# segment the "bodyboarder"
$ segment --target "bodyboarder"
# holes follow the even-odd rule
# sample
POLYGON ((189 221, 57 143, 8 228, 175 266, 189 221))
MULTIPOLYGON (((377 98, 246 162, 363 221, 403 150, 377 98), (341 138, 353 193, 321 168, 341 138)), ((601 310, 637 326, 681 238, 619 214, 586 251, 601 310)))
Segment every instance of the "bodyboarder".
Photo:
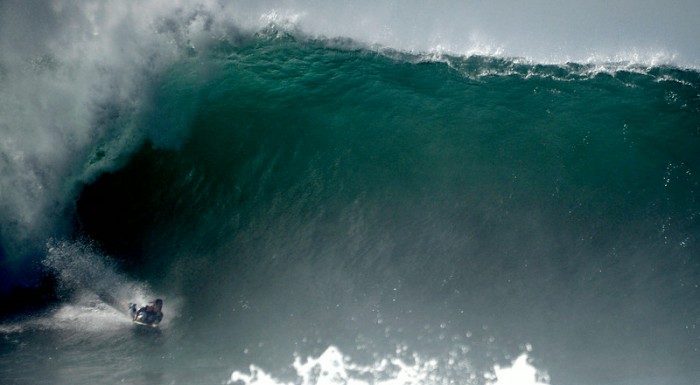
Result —
POLYGON ((163 315, 162 311, 163 301, 160 299, 156 299, 155 301, 148 304, 144 306, 137 310, 136 304, 132 303, 129 304, 130 314, 133 321, 138 321, 138 322, 154 326, 159 324, 163 320, 163 315))

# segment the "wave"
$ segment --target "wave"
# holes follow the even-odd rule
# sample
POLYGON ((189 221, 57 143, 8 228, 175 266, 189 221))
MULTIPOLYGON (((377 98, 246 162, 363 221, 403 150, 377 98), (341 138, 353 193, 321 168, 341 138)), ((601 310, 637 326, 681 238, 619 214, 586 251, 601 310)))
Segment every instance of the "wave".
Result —
MULTIPOLYGON (((396 15, 420 15, 426 10, 417 5, 400 8, 390 4, 360 4, 354 11, 341 4, 323 5, 300 2, 285 6, 272 2, 223 4, 215 1, 165 3, 155 0, 144 2, 107 2, 92 6, 77 2, 50 4, 39 1, 3 3, 0 72, 2 88, 0 109, 2 193, 0 236, 3 252, 11 268, 22 265, 27 255, 43 255, 42 242, 50 236, 64 237, 71 232, 74 200, 82 187, 103 173, 121 168, 146 139, 158 147, 178 147, 186 137, 195 112, 196 94, 185 89, 179 91, 195 96, 168 106, 159 105, 158 94, 164 74, 181 60, 204 60, 224 44, 244 46, 269 39, 320 41, 328 48, 365 50, 410 63, 443 62, 467 78, 478 79, 487 76, 541 76, 565 80, 609 74, 621 78, 637 73, 665 81, 677 81, 695 87, 697 75, 674 66, 675 55, 631 48, 626 54, 564 54, 558 58, 542 60, 527 54, 517 59, 528 48, 507 50, 476 33, 464 33, 470 17, 458 23, 453 15, 495 11, 491 9, 465 9, 459 5, 454 14, 441 7, 427 13, 442 22, 430 29, 421 15, 418 23, 404 21, 396 15), (449 25, 448 32, 434 33, 449 25), (31 22, 37 16, 41 23, 31 22)), ((201 78, 202 73, 187 72, 179 76, 201 78)), ((198 87, 193 82, 179 82, 184 87, 198 87)))
MULTIPOLYGON (((82 321, 93 331, 127 298, 145 301, 157 293, 166 299, 166 320, 174 321, 155 357, 171 357, 176 363, 207 362, 207 379, 255 382, 255 373, 231 372, 241 362, 253 362, 259 377, 280 383, 291 352, 298 352, 297 381, 318 381, 319 356, 326 347, 351 381, 396 380, 398 373, 429 377, 451 367, 449 353, 471 348, 470 361, 452 361, 493 370, 497 362, 514 362, 529 341, 563 382, 613 383, 640 366, 653 367, 662 377, 681 368, 679 378, 694 378, 692 311, 698 271, 698 70, 654 60, 557 52, 548 61, 490 40, 454 32, 442 34, 445 40, 393 29, 383 36, 375 25, 398 10, 391 5, 362 25, 362 15, 378 6, 367 3, 355 10, 303 4, 191 2, 97 3, 2 2, 0 78, 1 176, 2 285, 32 285, 29 279, 13 273, 40 261, 39 273, 54 277, 60 300, 39 323, 20 323, 20 328, 50 330, 35 337, 42 342, 55 329, 82 321), (372 357, 361 365, 339 352, 354 348, 372 357), (408 346, 420 353, 420 366, 406 350, 393 354, 395 346, 408 346), (47 21, 41 25, 4 19, 28 20, 30 13, 47 21), (22 36, 37 43, 25 45, 6 36, 22 36), (336 23, 342 11, 348 12, 348 20, 336 23)), ((76 346, 76 361, 96 377, 88 355, 101 351, 114 363, 131 356, 131 339, 124 337, 118 355, 101 345, 76 346)), ((199 375, 172 369, 172 378, 199 375)), ((407 6, 400 10, 412 16, 420 7, 407 6)), ((5 354, 12 356, 15 342, 7 342, 5 354)))

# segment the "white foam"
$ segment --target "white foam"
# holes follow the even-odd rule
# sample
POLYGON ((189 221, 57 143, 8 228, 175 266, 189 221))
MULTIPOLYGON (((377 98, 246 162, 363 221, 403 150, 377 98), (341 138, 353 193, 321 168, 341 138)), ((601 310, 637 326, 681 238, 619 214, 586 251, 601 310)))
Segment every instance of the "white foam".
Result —
POLYGON ((547 374, 537 370, 537 369, 528 362, 528 357, 526 354, 522 354, 513 362, 511 366, 504 367, 496 366, 494 368, 494 374, 491 383, 493 385, 542 385, 549 384, 549 378, 547 374))
POLYGON ((433 358, 424 358, 415 353, 409 359, 392 356, 384 357, 369 365, 354 364, 350 357, 343 355, 337 347, 329 346, 320 356, 303 359, 297 356, 292 366, 297 374, 293 381, 286 382, 275 377, 256 365, 250 365, 248 373, 234 371, 226 384, 265 385, 287 385, 291 384, 310 385, 412 385, 435 384, 468 384, 485 383, 491 385, 544 385, 549 383, 548 375, 530 364, 526 353, 521 354, 510 366, 503 367, 495 366, 492 373, 477 373, 463 357, 459 363, 453 358, 446 362, 433 358))
POLYGON ((117 330, 130 325, 130 321, 126 314, 113 307, 112 307, 101 301, 96 296, 85 294, 82 297, 77 299, 72 303, 63 304, 56 312, 45 318, 38 321, 44 328, 51 329, 79 330, 91 332, 95 332, 107 330, 117 330))
POLYGON ((130 326, 131 322, 126 314, 100 300, 96 295, 89 293, 85 293, 74 298, 71 302, 65 303, 43 315, 36 316, 18 321, 0 325, 0 333, 19 333, 28 330, 45 330, 91 332, 99 332, 113 330, 119 330, 130 326))

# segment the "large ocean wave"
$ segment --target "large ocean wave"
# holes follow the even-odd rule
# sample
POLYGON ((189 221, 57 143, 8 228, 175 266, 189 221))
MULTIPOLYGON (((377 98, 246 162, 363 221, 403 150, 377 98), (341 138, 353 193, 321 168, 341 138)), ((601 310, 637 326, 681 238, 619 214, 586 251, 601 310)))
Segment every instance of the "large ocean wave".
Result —
POLYGON ((21 315, 2 325, 4 363, 0 375, 15 382, 32 372, 38 382, 100 379, 93 366, 103 366, 108 379, 135 381, 156 371, 161 382, 217 383, 435 383, 504 384, 514 376, 528 384, 546 382, 558 383, 680 383, 696 377, 698 288, 700 74, 695 67, 696 44, 671 39, 693 31, 688 21, 698 10, 636 6, 603 14, 592 5, 579 6, 580 19, 569 17, 564 6, 540 3, 531 11, 516 3, 501 11, 489 5, 439 4, 429 11, 421 4, 276 2, 105 2, 96 4, 9 1, 0 5, 0 244, 3 297, 22 302, 37 293, 20 291, 46 276, 56 301, 40 312, 21 315), (130 346, 143 336, 130 337, 124 301, 147 302, 156 294, 167 302, 164 332, 153 349, 135 357, 130 346), (639 28, 652 12, 668 18, 679 15, 676 26, 654 40, 639 28), (53 346, 69 349, 73 378, 61 365, 38 369, 32 355, 51 358, 53 346), (637 15, 619 39, 611 37, 628 11, 637 15), (561 33, 568 19, 578 33, 561 33))
POLYGON ((569 35, 567 43, 552 44, 547 38, 558 40, 561 22, 572 17, 559 6, 541 4, 530 11, 515 3, 505 8, 458 4, 438 4, 428 11, 420 4, 365 3, 339 4, 256 2, 109 2, 97 4, 12 1, 3 3, 0 76, 2 83, 3 174, 2 233, 4 253, 9 260, 22 259, 21 255, 36 254, 36 240, 66 232, 65 215, 81 186, 103 172, 117 168, 148 137, 158 145, 176 145, 187 130, 189 100, 179 103, 166 117, 149 115, 152 91, 160 73, 188 55, 206 55, 209 49, 223 41, 238 45, 263 29, 321 39, 352 38, 356 45, 391 52, 412 52, 418 60, 440 60, 446 57, 501 57, 475 69, 484 73, 507 74, 509 70, 531 71, 537 63, 563 64, 572 62, 584 64, 584 71, 599 72, 693 63, 695 53, 684 45, 673 46, 690 27, 686 19, 698 11, 693 9, 633 5, 634 12, 644 19, 650 15, 678 17, 676 25, 661 37, 655 31, 652 38, 638 28, 638 21, 628 22, 629 33, 613 38, 608 36, 621 29, 617 21, 628 14, 606 11, 587 5, 578 10, 593 19, 594 31, 576 31, 577 39, 569 35), (540 30, 527 42, 519 39, 530 36, 526 29, 539 9, 548 30, 540 30), (518 33, 506 38, 501 32, 514 28, 518 33), (481 20, 500 23, 497 29, 481 20), (533 65, 517 66, 522 60, 533 65), (542 56, 541 47, 548 47, 542 56))

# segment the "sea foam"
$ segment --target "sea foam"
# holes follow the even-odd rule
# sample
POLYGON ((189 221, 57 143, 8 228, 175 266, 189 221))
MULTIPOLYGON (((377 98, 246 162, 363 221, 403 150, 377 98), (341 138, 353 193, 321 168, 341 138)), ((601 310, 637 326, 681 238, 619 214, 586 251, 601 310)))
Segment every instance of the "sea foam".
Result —
POLYGON ((538 369, 530 363, 527 353, 520 354, 510 365, 501 366, 496 364, 491 371, 479 374, 464 357, 452 357, 446 361, 435 358, 425 358, 415 352, 409 357, 383 357, 368 365, 354 363, 350 357, 345 355, 335 346, 330 346, 317 357, 296 357, 292 366, 297 375, 293 381, 280 380, 256 365, 250 365, 248 373, 234 371, 226 383, 232 385, 236 384, 253 385, 289 385, 293 384, 312 385, 338 385, 342 384, 361 385, 411 385, 434 384, 535 385, 550 384, 548 373, 538 369))

